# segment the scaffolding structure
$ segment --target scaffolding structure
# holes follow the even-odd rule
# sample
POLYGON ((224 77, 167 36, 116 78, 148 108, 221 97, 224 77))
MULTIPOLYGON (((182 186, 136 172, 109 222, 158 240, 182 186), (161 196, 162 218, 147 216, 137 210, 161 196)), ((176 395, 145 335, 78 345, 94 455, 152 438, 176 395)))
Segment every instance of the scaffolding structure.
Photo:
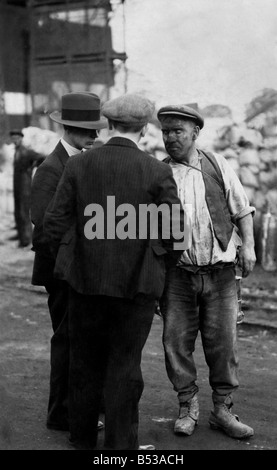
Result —
MULTIPOLYGON (((2 43, 3 60, 0 54, 2 72, 0 96, 8 92, 10 97, 15 92, 24 96, 26 103, 30 101, 29 112, 26 105, 25 114, 8 116, 8 125, 24 126, 33 125, 44 128, 50 128, 54 125, 48 117, 49 113, 59 106, 61 95, 71 91, 88 91, 97 93, 103 101, 110 98, 110 90, 114 85, 115 65, 120 60, 124 65, 127 57, 125 51, 118 53, 113 50, 111 29, 109 23, 113 0, 4 0, 0 7, 3 24, 0 25, 2 32, 14 21, 8 32, 12 39, 2 43), (16 55, 16 59, 13 64, 8 58, 16 55)), ((118 0, 117 3, 124 3, 124 0, 118 0)), ((2 112, 2 122, 4 117, 2 112)))

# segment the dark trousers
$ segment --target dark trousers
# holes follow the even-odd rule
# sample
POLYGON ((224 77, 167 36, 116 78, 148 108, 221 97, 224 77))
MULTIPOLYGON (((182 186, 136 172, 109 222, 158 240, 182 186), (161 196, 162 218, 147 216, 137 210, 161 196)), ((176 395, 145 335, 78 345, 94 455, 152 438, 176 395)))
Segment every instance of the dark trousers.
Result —
POLYGON ((56 427, 65 429, 68 428, 68 382, 69 360, 68 316, 68 285, 65 281, 55 280, 51 281, 45 287, 49 295, 48 300, 48 305, 52 323, 53 335, 51 339, 50 358, 50 388, 48 408, 47 424, 56 427))
POLYGON ((69 327, 70 349, 69 394, 69 417, 71 438, 76 441, 85 442, 93 449, 97 443, 97 425, 100 409, 102 393, 104 389, 105 411, 105 449, 138 449, 138 406, 144 386, 141 370, 141 358, 142 350, 150 331, 154 313, 154 300, 143 305, 138 305, 129 300, 111 297, 82 295, 70 288, 69 299, 69 327))
POLYGON ((31 243, 32 237, 32 226, 30 216, 30 209, 31 187, 31 179, 29 174, 15 172, 14 179, 14 212, 16 227, 17 228, 20 246, 26 246, 31 243))

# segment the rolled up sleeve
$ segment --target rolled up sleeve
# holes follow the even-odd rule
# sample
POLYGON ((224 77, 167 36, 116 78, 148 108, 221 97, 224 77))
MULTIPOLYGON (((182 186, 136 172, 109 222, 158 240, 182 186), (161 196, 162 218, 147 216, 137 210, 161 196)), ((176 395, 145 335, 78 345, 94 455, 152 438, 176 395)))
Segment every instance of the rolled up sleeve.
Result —
POLYGON ((244 189, 242 184, 239 179, 239 178, 233 169, 229 164, 225 158, 217 154, 215 154, 218 163, 222 172, 223 179, 225 187, 227 203, 231 216, 233 223, 236 223, 240 219, 251 213, 253 217, 256 211, 255 207, 250 205, 249 200, 244 189))

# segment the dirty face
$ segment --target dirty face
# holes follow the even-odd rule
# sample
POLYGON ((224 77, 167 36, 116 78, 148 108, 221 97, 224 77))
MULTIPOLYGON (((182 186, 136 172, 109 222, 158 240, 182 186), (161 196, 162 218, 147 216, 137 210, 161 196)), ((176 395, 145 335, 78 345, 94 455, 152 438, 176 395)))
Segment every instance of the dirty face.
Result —
POLYGON ((84 149, 89 149, 93 146, 94 142, 98 135, 98 131, 94 129, 86 129, 73 127, 69 132, 70 144, 77 149, 81 150, 84 149))
POLYGON ((194 143, 198 136, 199 132, 199 128, 193 121, 180 119, 172 116, 168 116, 161 119, 162 130, 163 140, 165 145, 165 149, 172 158, 177 161, 188 160, 191 153, 195 147, 194 143))

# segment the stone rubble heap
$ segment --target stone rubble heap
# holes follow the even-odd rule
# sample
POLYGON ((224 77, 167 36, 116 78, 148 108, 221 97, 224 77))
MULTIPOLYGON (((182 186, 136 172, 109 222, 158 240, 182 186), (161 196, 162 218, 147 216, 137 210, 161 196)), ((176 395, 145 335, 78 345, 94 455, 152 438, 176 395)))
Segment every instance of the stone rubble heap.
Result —
POLYGON ((214 149, 222 154, 237 173, 249 199, 251 205, 255 206, 256 210, 254 221, 255 238, 257 259, 263 265, 265 269, 275 271, 277 268, 277 124, 277 119, 272 117, 271 121, 268 116, 262 122, 262 116, 258 116, 256 120, 251 122, 251 124, 245 124, 228 126, 219 130, 217 138, 214 142, 214 149))
POLYGON ((257 212, 256 219, 258 219, 261 213, 268 209, 273 214, 277 215, 277 126, 276 129, 276 141, 267 141, 260 131, 243 123, 240 125, 235 124, 221 129, 214 143, 214 150, 220 152, 228 161, 238 175, 251 203, 256 207, 257 212))

